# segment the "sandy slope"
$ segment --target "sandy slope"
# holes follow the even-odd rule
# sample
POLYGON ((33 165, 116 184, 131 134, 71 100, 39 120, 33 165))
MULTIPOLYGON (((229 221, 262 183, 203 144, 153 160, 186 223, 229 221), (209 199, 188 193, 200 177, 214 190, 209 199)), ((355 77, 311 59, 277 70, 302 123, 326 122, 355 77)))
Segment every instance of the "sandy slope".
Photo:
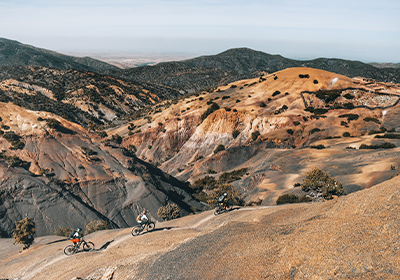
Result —
POLYGON ((129 228, 125 229, 96 232, 86 237, 96 244, 97 250, 68 257, 63 255, 62 249, 70 242, 55 236, 37 238, 35 244, 29 249, 19 254, 19 246, 12 246, 12 239, 1 239, 0 278, 37 279, 71 279, 75 277, 90 279, 398 279, 400 275, 400 245, 398 238, 400 227, 400 191, 398 187, 400 183, 400 177, 396 177, 391 180, 371 188, 326 202, 233 210, 226 214, 215 216, 209 211, 167 222, 157 224, 157 230, 137 237, 131 237, 129 228))

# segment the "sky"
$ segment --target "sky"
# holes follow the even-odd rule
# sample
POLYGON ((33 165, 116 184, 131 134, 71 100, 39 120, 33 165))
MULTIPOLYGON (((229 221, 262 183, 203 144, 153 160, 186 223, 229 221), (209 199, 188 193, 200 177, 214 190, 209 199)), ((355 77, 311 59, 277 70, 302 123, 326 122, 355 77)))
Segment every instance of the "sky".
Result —
POLYGON ((164 54, 210 55, 219 53, 231 48, 246 47, 272 54, 279 54, 285 57, 304 60, 322 57, 339 58, 369 62, 400 62, 400 0, 337 0, 333 1, 313 0, 230 0, 78 0, 0 0, 0 37, 67 54, 78 53, 86 54, 97 53, 164 54))

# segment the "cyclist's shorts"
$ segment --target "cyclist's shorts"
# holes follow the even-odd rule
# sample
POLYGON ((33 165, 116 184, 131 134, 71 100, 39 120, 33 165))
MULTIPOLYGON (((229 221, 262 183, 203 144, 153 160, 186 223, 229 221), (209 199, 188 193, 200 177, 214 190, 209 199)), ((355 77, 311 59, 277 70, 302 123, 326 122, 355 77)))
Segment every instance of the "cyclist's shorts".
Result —
POLYGON ((74 243, 78 243, 79 241, 79 239, 71 239, 70 241, 74 243))

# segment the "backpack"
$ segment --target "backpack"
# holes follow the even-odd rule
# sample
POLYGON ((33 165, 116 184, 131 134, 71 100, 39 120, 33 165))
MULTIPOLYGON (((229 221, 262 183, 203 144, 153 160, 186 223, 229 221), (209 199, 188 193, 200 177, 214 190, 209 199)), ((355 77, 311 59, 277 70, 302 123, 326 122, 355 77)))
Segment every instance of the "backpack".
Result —
POLYGON ((74 235, 76 232, 74 229, 71 233, 70 231, 69 237, 68 235, 69 239, 74 239, 74 235))

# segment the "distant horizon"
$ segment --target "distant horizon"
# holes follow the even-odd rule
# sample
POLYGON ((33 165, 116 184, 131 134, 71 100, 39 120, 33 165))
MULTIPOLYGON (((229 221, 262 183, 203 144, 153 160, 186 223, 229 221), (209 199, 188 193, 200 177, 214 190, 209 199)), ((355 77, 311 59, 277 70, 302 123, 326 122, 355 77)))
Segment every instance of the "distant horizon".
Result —
POLYGON ((66 54, 77 53, 90 53, 161 54, 165 55, 178 54, 191 56, 212 55, 229 49, 243 47, 298 60, 309 60, 322 57, 361 61, 367 63, 400 63, 400 1, 390 0, 350 0, 324 1, 306 0, 300 1, 290 0, 272 1, 250 0, 246 1, 234 0, 194 0, 189 2, 181 0, 151 0, 147 1, 129 0, 62 0, 54 2, 46 0, 0 0, 0 36, 38 47, 66 54))

